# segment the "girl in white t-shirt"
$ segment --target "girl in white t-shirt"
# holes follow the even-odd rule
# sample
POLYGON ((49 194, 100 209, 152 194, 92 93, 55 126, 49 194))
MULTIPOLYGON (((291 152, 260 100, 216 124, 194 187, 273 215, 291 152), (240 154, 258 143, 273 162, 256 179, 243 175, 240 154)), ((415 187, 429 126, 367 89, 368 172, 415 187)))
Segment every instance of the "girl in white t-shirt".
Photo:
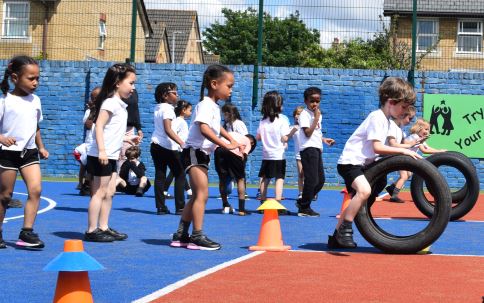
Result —
MULTIPOLYGON (((179 100, 174 110, 176 117, 172 124, 172 127, 180 138, 184 141, 186 141, 188 134, 188 124, 185 120, 190 118, 192 113, 192 104, 185 100, 179 100)), ((171 170, 165 180, 164 189, 164 194, 166 198, 171 197, 168 193, 169 188, 173 180, 173 173, 171 170)), ((185 178, 185 190, 187 194, 188 199, 191 197, 192 193, 189 182, 185 178)), ((178 151, 181 162, 181 153, 183 149, 181 146, 178 151)))
POLYGON ((122 100, 128 98, 133 91, 136 77, 134 68, 128 64, 115 64, 108 69, 104 78, 101 90, 95 101, 95 110, 93 140, 88 147, 87 168, 92 177, 91 190, 92 194, 88 210, 88 228, 84 236, 84 241, 101 242, 109 242, 126 239, 128 235, 116 231, 109 226, 109 217, 112 205, 112 199, 116 191, 117 171, 117 163, 124 140, 134 145, 139 143, 139 137, 125 137, 127 118, 127 104, 122 100))
MULTIPOLYGON (((402 134, 403 140, 398 137, 395 142, 389 138, 389 145, 392 146, 407 148, 415 152, 421 152, 427 154, 437 153, 447 151, 444 149, 435 149, 430 147, 425 141, 428 138, 430 130, 430 123, 422 119, 420 117, 410 129, 410 135, 406 137, 402 134), (400 139, 403 144, 395 144, 400 139)), ((397 181, 386 188, 387 192, 391 195, 390 202, 403 203, 404 201, 398 197, 400 191, 403 187, 406 181, 412 176, 412 172, 406 171, 400 171, 400 176, 397 181)), ((403 119, 396 119, 396 124, 402 127, 408 124, 415 115, 415 109, 413 109, 413 115, 410 111, 403 119)))
POLYGON ((259 124, 257 132, 256 139, 262 141, 263 151, 263 158, 258 176, 262 178, 261 187, 261 201, 265 201, 267 196, 267 189, 270 182, 271 178, 275 178, 275 199, 281 201, 286 168, 285 151, 286 144, 289 138, 290 130, 288 120, 278 117, 282 110, 283 100, 281 95, 276 91, 270 91, 264 95, 262 107, 262 119, 259 124))
POLYGON ((37 61, 27 56, 16 56, 10 60, 5 71, 4 78, 0 85, 2 93, 0 97, 0 248, 7 248, 2 236, 2 226, 6 210, 12 197, 16 178, 19 171, 27 187, 28 197, 24 210, 23 225, 16 245, 28 248, 43 248, 44 244, 33 230, 34 223, 39 206, 41 191, 41 174, 39 157, 47 160, 49 154, 42 142, 39 125, 42 119, 41 103, 39 97, 33 94, 39 84, 40 71, 37 61), (15 88, 9 93, 9 77, 15 88))
POLYGON ((293 112, 294 124, 291 132, 294 132, 293 138, 294 144, 294 152, 296 161, 298 176, 298 198, 296 199, 301 199, 302 195, 304 178, 303 170, 301 160, 300 154, 299 137, 299 125, 298 120, 299 116, 304 109, 304 107, 302 106, 298 106, 293 112))
POLYGON ((154 184, 155 194, 155 201, 158 215, 163 215, 171 213, 165 205, 164 189, 166 178, 166 172, 168 166, 175 177, 175 212, 180 214, 185 205, 184 187, 185 183, 185 173, 181 162, 179 150, 183 147, 185 143, 177 133, 173 123, 176 118, 174 107, 178 99, 177 87, 175 83, 166 82, 158 85, 155 92, 155 99, 157 103, 154 112, 154 131, 151 138, 151 145, 150 150, 155 169, 155 180, 154 184))
POLYGON ((188 173, 193 194, 183 210, 177 231, 173 234, 171 247, 187 247, 188 249, 217 250, 221 248, 220 244, 209 239, 202 231, 205 207, 208 197, 208 170, 211 154, 217 145, 230 150, 240 146, 221 126, 220 108, 217 103, 220 100, 227 100, 231 95, 234 79, 233 71, 224 66, 216 64, 209 66, 205 71, 203 76, 200 97, 200 101, 196 106, 194 110, 187 140, 182 153, 182 159, 185 169, 188 173), (188 235, 189 227, 193 220, 192 236, 188 235), (219 135, 230 141, 229 145, 221 139, 219 135), (205 87, 208 92, 205 97, 205 87))

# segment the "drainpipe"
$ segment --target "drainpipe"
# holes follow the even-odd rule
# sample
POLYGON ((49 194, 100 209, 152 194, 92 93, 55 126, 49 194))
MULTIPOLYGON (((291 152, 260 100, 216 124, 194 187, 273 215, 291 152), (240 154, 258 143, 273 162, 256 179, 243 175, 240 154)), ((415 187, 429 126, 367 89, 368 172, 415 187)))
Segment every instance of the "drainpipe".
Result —
POLYGON ((48 4, 44 1, 42 1, 42 5, 43 4, 45 9, 44 20, 42 36, 42 44, 41 49, 42 55, 42 59, 45 60, 47 59, 47 46, 48 42, 47 38, 48 32, 48 19, 50 11, 50 8, 48 4))

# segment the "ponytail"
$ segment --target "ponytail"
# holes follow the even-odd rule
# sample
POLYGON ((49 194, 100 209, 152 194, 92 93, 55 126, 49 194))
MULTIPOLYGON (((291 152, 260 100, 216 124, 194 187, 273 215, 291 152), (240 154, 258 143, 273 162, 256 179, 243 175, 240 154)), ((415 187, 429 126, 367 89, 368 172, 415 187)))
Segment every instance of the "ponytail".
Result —
POLYGON ((10 76, 11 72, 9 69, 9 67, 7 67, 4 74, 4 77, 1 83, 0 84, 0 88, 3 94, 6 95, 9 90, 9 84, 8 77, 10 76))

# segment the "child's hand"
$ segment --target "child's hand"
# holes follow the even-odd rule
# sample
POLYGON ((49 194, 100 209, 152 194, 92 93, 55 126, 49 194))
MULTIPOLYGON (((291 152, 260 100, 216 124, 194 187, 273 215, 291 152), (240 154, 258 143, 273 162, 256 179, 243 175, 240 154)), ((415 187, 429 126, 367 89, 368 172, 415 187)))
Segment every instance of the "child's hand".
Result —
POLYGON ((44 148, 40 148, 38 151, 41 159, 48 159, 49 156, 49 152, 44 148))
POLYGON ((5 146, 8 147, 12 145, 16 145, 16 139, 13 137, 3 137, 3 135, 0 139, 0 143, 5 146))
POLYGON ((335 144, 335 140, 331 138, 323 138, 323 142, 328 145, 331 146, 333 146, 335 144))
POLYGON ((240 144, 235 141, 231 141, 233 142, 230 142, 230 144, 226 145, 226 149, 231 150, 238 148, 239 148, 240 144))
POLYGON ((108 162, 108 158, 106 152, 99 152, 98 159, 101 165, 107 165, 109 161, 108 162))
POLYGON ((413 158, 414 159, 422 159, 423 157, 417 153, 411 150, 407 149, 403 149, 403 154, 406 155, 407 155, 413 158))
POLYGON ((135 136, 128 137, 126 141, 132 145, 134 146, 139 144, 141 141, 141 140, 140 136, 135 135, 135 136))
POLYGON ((321 112, 319 107, 316 107, 314 110, 314 118, 315 120, 319 120, 320 116, 321 116, 321 112))

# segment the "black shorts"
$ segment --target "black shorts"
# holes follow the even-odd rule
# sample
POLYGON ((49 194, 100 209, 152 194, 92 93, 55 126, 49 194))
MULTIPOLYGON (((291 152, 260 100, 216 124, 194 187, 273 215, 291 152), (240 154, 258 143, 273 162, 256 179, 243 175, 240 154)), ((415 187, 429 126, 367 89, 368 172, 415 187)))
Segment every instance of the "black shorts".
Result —
POLYGON ((365 167, 361 165, 343 164, 338 164, 337 166, 337 170, 340 175, 344 180, 348 193, 352 195, 355 194, 356 191, 352 188, 352 184, 356 178, 362 175, 364 175, 364 171, 365 167))
POLYGON ((7 170, 13 170, 17 171, 27 166, 35 164, 40 164, 38 149, 37 148, 31 149, 25 149, 22 151, 2 150, 0 147, 0 168, 7 170))
POLYGON ((182 160, 183 167, 186 173, 188 173, 189 169, 194 166, 201 166, 209 170, 210 156, 203 152, 202 150, 190 147, 188 148, 183 149, 182 154, 181 160, 182 160))
POLYGON ((261 168, 260 169, 258 177, 270 178, 283 179, 285 178, 286 166, 286 160, 284 159, 282 160, 262 160, 261 168))
POLYGON ((245 179, 245 167, 246 163, 243 159, 232 152, 224 148, 219 147, 215 151, 214 155, 215 163, 215 168, 220 178, 224 177, 224 179, 228 176, 236 180, 245 179))
POLYGON ((91 156, 87 156, 87 165, 86 165, 88 173, 89 173, 93 176, 99 176, 97 177, 107 176, 111 176, 112 174, 117 172, 117 161, 112 159, 108 159, 108 164, 105 165, 101 165, 101 164, 98 157, 91 156))

